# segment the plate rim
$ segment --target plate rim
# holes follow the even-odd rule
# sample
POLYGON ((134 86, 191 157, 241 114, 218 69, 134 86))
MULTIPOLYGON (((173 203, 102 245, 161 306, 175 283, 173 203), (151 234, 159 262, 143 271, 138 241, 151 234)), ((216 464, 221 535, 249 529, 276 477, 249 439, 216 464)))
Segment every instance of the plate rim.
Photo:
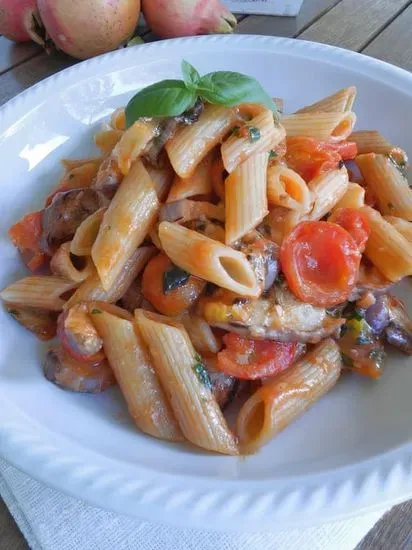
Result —
MULTIPOLYGON (((412 497, 412 442, 367 460, 318 475, 303 476, 315 481, 303 487, 285 482, 283 487, 262 489, 263 481, 238 479, 221 481, 208 478, 201 480, 180 475, 156 475, 145 481, 142 467, 141 480, 129 476, 130 472, 113 472, 116 461, 93 452, 85 453, 91 458, 98 458, 103 465, 91 467, 78 458, 74 452, 80 445, 73 441, 63 442, 53 433, 59 444, 73 449, 72 456, 61 457, 61 448, 47 442, 47 431, 43 426, 39 437, 32 428, 36 425, 10 403, 0 388, 0 393, 4 407, 0 429, 0 450, 5 459, 34 478, 53 488, 97 506, 139 518, 172 525, 211 528, 207 524, 213 523, 213 530, 232 531, 247 531, 273 529, 273 525, 309 525, 340 519, 393 504, 412 497), (181 481, 193 480, 190 488, 182 488, 181 481)), ((166 48, 182 49, 200 44, 226 43, 234 48, 236 44, 255 50, 280 51, 286 47, 288 55, 334 63, 363 73, 411 95, 412 73, 376 59, 328 45, 292 39, 257 35, 215 35, 173 39, 138 46, 152 52, 166 48)), ((79 63, 49 77, 17 95, 0 108, 0 139, 14 117, 17 122, 25 114, 30 103, 37 107, 40 94, 44 101, 50 88, 69 82, 75 74, 87 77, 93 74, 91 69, 123 59, 133 61, 133 48, 125 48, 79 63)))

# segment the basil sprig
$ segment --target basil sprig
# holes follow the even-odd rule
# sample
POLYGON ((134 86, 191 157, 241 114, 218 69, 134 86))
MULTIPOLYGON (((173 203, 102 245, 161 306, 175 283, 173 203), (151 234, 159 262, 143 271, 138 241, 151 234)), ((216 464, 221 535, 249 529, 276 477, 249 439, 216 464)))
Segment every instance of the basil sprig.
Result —
POLYGON ((220 71, 209 73, 201 77, 197 70, 189 62, 182 60, 182 70, 183 80, 163 80, 140 90, 129 102, 126 108, 126 124, 129 128, 135 121, 142 117, 153 118, 177 116, 192 108, 198 98, 214 104, 233 106, 243 103, 255 103, 263 105, 272 110, 277 117, 278 112, 275 104, 270 96, 254 78, 240 73, 229 71, 220 71))

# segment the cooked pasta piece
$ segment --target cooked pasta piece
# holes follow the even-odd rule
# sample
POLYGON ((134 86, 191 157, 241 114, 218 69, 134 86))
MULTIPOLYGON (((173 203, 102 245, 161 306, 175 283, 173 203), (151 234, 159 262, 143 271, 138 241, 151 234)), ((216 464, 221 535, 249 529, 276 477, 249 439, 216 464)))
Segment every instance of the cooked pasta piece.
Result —
POLYGON ((0 292, 0 298, 7 303, 26 307, 30 307, 54 311, 62 311, 65 301, 61 296, 78 286, 78 283, 66 280, 56 276, 29 276, 13 283, 0 292))
POLYGON ((343 196, 337 203, 332 210, 336 210, 340 208, 360 208, 364 205, 365 197, 365 190, 363 187, 356 183, 349 182, 346 192, 343 196))
POLYGON ((123 130, 123 132, 126 128, 126 124, 125 109, 123 108, 117 108, 112 114, 110 123, 113 129, 118 130, 123 130))
POLYGON ((351 111, 356 97, 357 90, 355 86, 351 86, 341 90, 314 103, 296 111, 297 114, 317 112, 338 112, 343 113, 347 111, 351 111))
POLYGON ((152 139, 157 135, 158 130, 156 122, 139 120, 124 132, 119 141, 113 150, 112 156, 117 162, 121 172, 124 176, 128 174, 132 164, 142 153, 152 139))
POLYGON ((198 121, 191 125, 181 127, 176 133, 173 138, 166 143, 165 147, 172 165, 177 175, 183 178, 188 178, 193 174, 197 166, 206 156, 225 136, 234 122, 236 115, 234 109, 218 105, 207 104, 198 121))
POLYGON ((75 235, 74 235, 70 245, 70 252, 75 255, 80 256, 87 256, 91 254, 92 247, 97 237, 104 214, 108 208, 101 208, 92 214, 81 223, 77 229, 75 235))
POLYGON ((351 134, 348 139, 356 143, 357 145, 359 155, 363 154, 372 153, 388 155, 392 156, 394 160, 400 164, 406 164, 407 160, 407 155, 402 149, 393 145, 378 131, 372 130, 366 130, 362 131, 356 131, 351 134))
POLYGON ((268 442, 309 408, 333 387, 339 378, 342 366, 342 362, 338 345, 331 338, 319 344, 296 363, 264 385, 251 396, 241 408, 237 421, 237 432, 239 437, 241 451, 247 453, 253 453, 268 442))
POLYGON ((268 213, 267 188, 267 174, 268 154, 265 152, 254 155, 238 166, 228 177, 225 182, 225 211, 226 217, 225 240, 226 244, 230 244, 239 239, 258 225, 268 213))
POLYGON ((163 222, 159 226, 159 235, 162 247, 173 263, 188 272, 203 279, 241 295, 256 297, 260 296, 260 289, 252 268, 244 254, 220 243, 206 237, 195 231, 186 228, 175 223, 163 222))
POLYGON ((106 130, 103 130, 97 133, 94 138, 96 146, 99 148, 103 155, 106 155, 111 153, 123 135, 123 131, 119 130, 110 129, 106 130))
POLYGON ((215 157, 215 153, 212 151, 203 161, 199 163, 194 172, 190 177, 184 179, 178 176, 175 177, 166 202, 171 202, 199 195, 208 195, 213 191, 212 186, 211 170, 215 157))
POLYGON ((155 255, 156 251, 155 247, 151 246, 144 246, 136 249, 125 265, 118 277, 107 291, 103 287, 99 276, 96 271, 87 279, 82 283, 68 301, 65 307, 71 307, 75 304, 80 302, 93 300, 112 303, 118 301, 126 292, 134 280, 140 273, 151 258, 155 255))
POLYGON ((279 124, 275 125, 272 111, 266 109, 254 118, 239 130, 239 127, 225 140, 221 147, 221 153, 224 166, 227 172, 231 173, 243 162, 252 156, 261 153, 267 152, 278 145, 286 136, 285 129, 279 124))
POLYGON ((342 112, 314 112, 288 115, 282 118, 282 124, 285 128, 288 137, 294 137, 299 136, 312 137, 319 140, 341 141, 347 139, 351 133, 356 120, 356 115, 350 111, 342 112))
POLYGON ((198 352, 202 353, 215 354, 221 349, 221 343, 213 332, 210 326, 203 318, 193 314, 189 313, 183 315, 181 319, 184 326, 187 331, 191 341, 198 352))
POLYGON ((88 278, 94 271, 94 267, 90 257, 78 258, 80 262, 80 267, 76 267, 76 261, 71 252, 71 243, 67 242, 62 244, 53 256, 50 263, 50 267, 53 274, 73 282, 80 283, 88 278))
POLYGON ((62 159, 61 162, 66 171, 70 171, 74 169, 85 165, 86 164, 94 164, 97 171, 102 161, 102 157, 88 157, 90 158, 78 159, 62 159))
POLYGON ((135 160, 129 173, 124 179, 103 218, 98 235, 92 249, 92 257, 101 280, 104 289, 109 290, 124 268, 130 258, 143 241, 154 223, 160 206, 152 180, 140 160, 135 160))
POLYGON ((127 403, 129 412, 137 427, 142 431, 157 438, 174 441, 181 441, 183 437, 170 405, 167 399, 152 365, 148 351, 139 332, 137 325, 133 322, 99 310, 98 314, 91 314, 92 321, 103 341, 104 351, 127 403))
POLYGON ((312 194, 314 205, 312 210, 308 215, 308 219, 313 220, 319 220, 332 210, 335 205, 343 198, 347 191, 349 184, 347 169, 344 167, 338 170, 333 170, 317 177, 309 182, 308 186, 312 194))
POLYGON ((266 219, 270 229, 271 238, 276 244, 281 245, 284 239, 291 230, 301 221, 307 219, 307 216, 296 210, 292 210, 279 206, 272 209, 269 216, 266 219))
POLYGON ((412 242, 412 222, 407 221, 401 218, 393 216, 384 216, 384 219, 388 222, 394 227, 410 242, 412 242))
POLYGON ((167 203, 160 209, 159 216, 159 222, 166 221, 182 223, 186 223, 192 220, 195 220, 207 218, 216 220, 221 222, 225 222, 225 207, 222 203, 216 205, 210 202, 186 199, 182 199, 174 202, 167 203))
POLYGON ((283 164, 269 166, 267 176, 267 192, 268 202, 270 206, 282 206, 289 209, 296 210, 304 214, 310 211, 312 204, 312 198, 308 186, 301 176, 293 170, 288 168, 283 164))
POLYGON ((412 274, 412 244, 390 223, 383 218, 379 212, 366 205, 360 209, 367 217, 371 231, 369 238, 366 245, 365 254, 369 259, 387 279, 393 282, 398 281, 404 277, 412 274))
POLYGON ((197 446, 213 451, 231 455, 238 454, 236 439, 230 431, 212 392, 210 380, 206 370, 195 350, 183 325, 168 321, 169 318, 137 309, 136 316, 140 331, 150 351, 156 371, 170 401, 175 415, 185 437, 197 446))
POLYGON ((397 216, 412 221, 412 190, 409 186, 406 178, 390 158, 380 154, 370 153, 357 156, 356 161, 361 171, 366 183, 378 200, 379 205, 379 209, 383 214, 397 216))

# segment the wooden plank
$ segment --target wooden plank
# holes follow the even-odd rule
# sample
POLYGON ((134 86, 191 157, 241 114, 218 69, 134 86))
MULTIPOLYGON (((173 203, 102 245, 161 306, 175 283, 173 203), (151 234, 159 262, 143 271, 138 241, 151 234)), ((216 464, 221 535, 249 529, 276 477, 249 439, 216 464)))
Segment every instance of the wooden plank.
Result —
POLYGON ((383 516, 374 527, 358 545, 355 550, 407 550, 412 548, 412 501, 410 501, 395 507, 383 516))
POLYGON ((286 17, 264 16, 251 15, 245 18, 238 26, 235 32, 243 34, 257 34, 274 36, 295 37, 312 23, 326 13, 330 9, 338 4, 342 0, 305 0, 297 17, 286 17))
POLYGON ((407 9, 400 14, 390 25, 363 50, 363 53, 378 58, 406 69, 412 72, 412 42, 411 38, 412 20, 412 4, 407 9))
POLYGON ((30 550, 24 538, 13 519, 1 497, 0 500, 0 550, 30 550))
POLYGON ((39 46, 32 42, 19 43, 15 43, 0 35, 0 74, 33 57, 40 54, 42 50, 39 46))
POLYGON ((4 103, 22 91, 28 88, 43 79, 77 62, 74 59, 61 53, 56 53, 49 55, 43 53, 31 59, 0 76, 0 106, 4 103))
POLYGON ((299 38, 324 43, 357 51, 361 50, 409 4, 410 0, 344 0, 340 3, 299 36, 299 38))

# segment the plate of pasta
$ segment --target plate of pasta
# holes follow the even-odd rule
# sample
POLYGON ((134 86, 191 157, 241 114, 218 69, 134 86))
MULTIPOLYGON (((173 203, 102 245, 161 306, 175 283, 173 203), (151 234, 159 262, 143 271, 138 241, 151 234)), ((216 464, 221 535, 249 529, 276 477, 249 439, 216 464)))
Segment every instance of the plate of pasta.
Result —
POLYGON ((2 109, 0 120, 3 206, 1 224, 0 396, 2 405, 1 450, 5 458, 37 479, 94 504, 137 517, 179 525, 227 530, 252 530, 338 519, 412 497, 412 300, 412 177, 407 158, 412 152, 412 74, 375 60, 324 45, 267 37, 237 36, 181 39, 141 46, 111 53, 66 70, 21 94, 2 109))

